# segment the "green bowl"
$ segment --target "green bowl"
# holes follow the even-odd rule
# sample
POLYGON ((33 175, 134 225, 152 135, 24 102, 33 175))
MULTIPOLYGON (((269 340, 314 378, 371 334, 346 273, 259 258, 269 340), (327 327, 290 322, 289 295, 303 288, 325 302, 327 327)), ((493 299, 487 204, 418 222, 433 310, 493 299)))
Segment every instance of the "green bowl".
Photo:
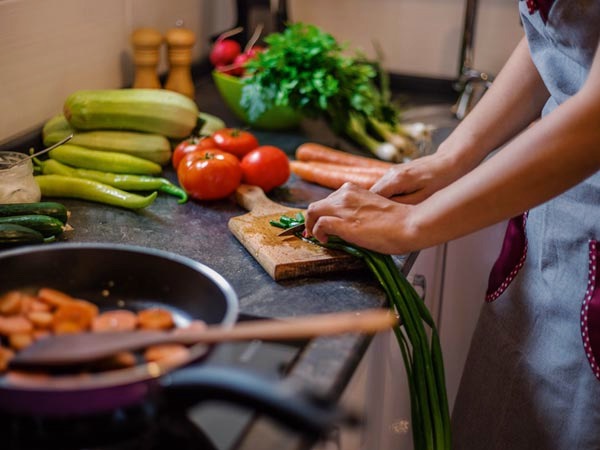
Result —
POLYGON ((243 84, 240 78, 219 72, 213 70, 212 74, 214 82, 223 100, 236 116, 245 123, 257 129, 268 130, 282 130, 294 128, 298 126, 302 118, 301 114, 288 107, 284 107, 276 106, 266 111, 255 121, 250 121, 245 111, 240 104, 243 84))

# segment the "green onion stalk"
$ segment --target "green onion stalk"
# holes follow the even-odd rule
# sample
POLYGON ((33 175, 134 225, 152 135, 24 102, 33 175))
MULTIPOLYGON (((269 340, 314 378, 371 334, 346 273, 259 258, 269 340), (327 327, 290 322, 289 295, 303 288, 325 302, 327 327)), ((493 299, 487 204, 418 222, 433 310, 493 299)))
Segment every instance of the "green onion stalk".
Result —
MULTIPOLYGON (((368 250, 351 244, 336 237, 330 237, 327 243, 321 243, 313 238, 307 239, 298 234, 300 238, 325 247, 340 250, 364 260, 384 290, 389 300, 391 309, 400 316, 400 325, 395 326, 393 330, 399 345, 406 371, 410 396, 413 441, 415 450, 450 450, 451 444, 450 417, 446 390, 443 359, 438 331, 429 311, 412 286, 398 269, 391 256, 368 250), (430 329, 430 337, 426 330, 430 329)), ((303 223, 298 217, 292 219, 282 215, 281 221, 272 221, 271 224, 283 228, 290 228, 286 223, 303 223)))
POLYGON ((368 133, 366 119, 360 114, 351 112, 348 116, 348 120, 345 127, 344 131, 353 141, 366 148, 375 156, 380 159, 393 162, 402 162, 403 158, 402 152, 394 145, 390 142, 382 141, 377 140, 368 133))

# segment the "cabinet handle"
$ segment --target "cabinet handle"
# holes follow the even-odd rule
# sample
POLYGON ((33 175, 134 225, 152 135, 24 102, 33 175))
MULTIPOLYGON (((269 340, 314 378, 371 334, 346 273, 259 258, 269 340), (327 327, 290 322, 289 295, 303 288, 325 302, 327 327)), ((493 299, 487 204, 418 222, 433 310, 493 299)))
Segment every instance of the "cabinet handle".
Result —
POLYGON ((418 294, 420 289, 420 297, 424 302, 426 297, 427 284, 425 275, 421 274, 414 274, 411 281, 412 286, 417 290, 418 294))

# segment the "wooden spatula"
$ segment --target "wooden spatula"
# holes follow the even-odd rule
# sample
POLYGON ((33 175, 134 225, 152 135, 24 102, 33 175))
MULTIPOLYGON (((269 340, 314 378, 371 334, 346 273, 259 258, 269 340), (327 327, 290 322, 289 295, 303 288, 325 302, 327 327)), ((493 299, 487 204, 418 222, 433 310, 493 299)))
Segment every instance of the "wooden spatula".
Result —
POLYGON ((136 350, 157 344, 176 343, 188 345, 199 343, 211 343, 257 339, 266 340, 292 340, 313 338, 318 336, 335 335, 349 332, 372 333, 388 329, 397 323, 397 318, 386 309, 370 309, 359 311, 313 315, 276 320, 258 320, 242 322, 228 328, 220 325, 208 326, 205 330, 178 329, 177 332, 141 331, 84 333, 52 336, 40 340, 18 353, 10 362, 11 368, 24 368, 33 367, 37 369, 65 366, 74 366, 108 357, 121 351, 136 350))
POLYGON ((271 225, 269 220, 278 220, 283 215, 293 216, 298 212, 304 212, 300 209, 288 207, 277 203, 269 199, 261 189, 255 186, 243 185, 236 190, 236 201, 250 213, 231 218, 228 224, 230 230, 273 279, 280 280, 303 276, 317 275, 329 272, 350 270, 364 267, 362 261, 343 252, 331 250, 306 242, 294 236, 278 236, 282 230, 271 225))

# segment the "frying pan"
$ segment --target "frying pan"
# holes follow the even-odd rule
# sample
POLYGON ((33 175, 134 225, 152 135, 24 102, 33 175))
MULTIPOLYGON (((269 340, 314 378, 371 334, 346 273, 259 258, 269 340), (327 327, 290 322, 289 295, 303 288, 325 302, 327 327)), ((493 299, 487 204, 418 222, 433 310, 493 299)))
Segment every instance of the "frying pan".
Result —
MULTIPOLYGON (((117 307, 136 310, 157 306, 171 310, 177 326, 182 326, 195 319, 230 327, 236 321, 238 313, 237 296, 230 284, 219 274, 203 264, 182 256, 154 249, 125 245, 93 243, 61 243, 27 247, 0 252, 0 294, 12 289, 50 287, 93 302, 102 310, 117 307)), ((212 367, 206 364, 185 367, 206 357, 213 346, 198 344, 191 347, 186 361, 141 364, 131 368, 82 375, 64 374, 20 378, 8 375, 0 376, 0 410, 10 413, 48 417, 85 416, 138 404, 154 397, 184 397, 188 403, 217 399, 240 404, 270 415, 284 424, 304 432, 321 433, 342 417, 335 408, 308 395, 302 395, 255 375, 224 367, 212 367)))

